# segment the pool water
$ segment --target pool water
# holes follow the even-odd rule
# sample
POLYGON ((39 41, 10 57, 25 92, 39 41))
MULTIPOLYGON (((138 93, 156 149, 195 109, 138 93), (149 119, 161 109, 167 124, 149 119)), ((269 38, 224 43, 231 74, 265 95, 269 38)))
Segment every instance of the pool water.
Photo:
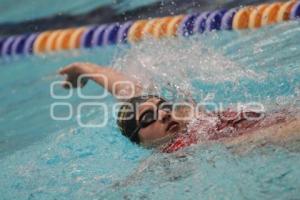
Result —
MULTIPOLYGON (((299 22, 293 21, 253 31, 249 30, 238 32, 215 32, 189 38, 176 38, 157 41, 149 40, 131 47, 125 45, 104 47, 91 50, 82 50, 39 56, 8 58, 1 58, 0 130, 0 199, 160 199, 300 199, 300 157, 299 140, 285 146, 266 144, 262 146, 249 146, 246 151, 234 151, 221 144, 192 146, 181 151, 185 156, 174 154, 164 154, 151 150, 142 148, 132 144, 123 137, 116 127, 112 112, 105 118, 101 109, 97 107, 85 107, 81 113, 77 112, 78 105, 88 102, 104 103, 111 109, 116 101, 110 96, 100 100, 82 99, 78 97, 76 89, 69 99, 55 99, 50 94, 51 83, 62 80, 56 73, 60 67, 76 61, 93 62, 104 65, 111 65, 143 80, 147 85, 151 79, 161 92, 166 95, 175 91, 191 91, 191 95, 198 101, 210 101, 222 103, 226 106, 233 106, 239 102, 262 102, 267 111, 280 108, 299 109, 300 101, 300 71, 299 22), (70 103, 74 111, 69 121, 59 121, 51 119, 50 109, 52 103, 70 103), (102 128, 83 128, 78 125, 78 118, 90 125, 108 119, 107 125, 102 128)), ((92 82, 82 91, 86 94, 101 94, 105 91, 92 82)), ((56 85, 53 92, 58 95, 65 95, 69 93, 56 85)), ((60 117, 68 114, 66 107, 61 107, 55 111, 60 117)))
POLYGON ((60 0, 56 0, 48 1, 50 0, 37 1, 33 2, 30 0, 25 0, 21 1, 15 0, 0 0, 0 9, 1 13, 0 18, 0 23, 15 22, 21 22, 27 20, 32 20, 40 18, 45 18, 50 16, 64 14, 71 15, 82 14, 91 11, 97 7, 110 5, 112 7, 118 12, 126 11, 142 6, 158 1, 156 0, 145 0, 141 1, 137 0, 129 0, 131 1, 124 0, 120 1, 104 0, 75 0, 77 1, 70 0, 66 0, 63 5, 60 0))

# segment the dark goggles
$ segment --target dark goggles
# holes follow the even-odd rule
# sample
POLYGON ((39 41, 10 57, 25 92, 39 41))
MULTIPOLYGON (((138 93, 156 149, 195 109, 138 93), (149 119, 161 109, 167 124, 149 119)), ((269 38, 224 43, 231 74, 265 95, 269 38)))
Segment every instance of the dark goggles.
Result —
POLYGON ((156 110, 153 110, 153 109, 145 111, 140 117, 138 121, 138 125, 139 124, 135 130, 132 133, 130 137, 130 138, 137 137, 140 130, 140 129, 145 128, 154 123, 158 118, 158 111, 161 110, 165 111, 166 112, 171 112, 173 109, 173 105, 171 102, 167 102, 165 99, 159 98, 160 100, 156 106, 156 110))

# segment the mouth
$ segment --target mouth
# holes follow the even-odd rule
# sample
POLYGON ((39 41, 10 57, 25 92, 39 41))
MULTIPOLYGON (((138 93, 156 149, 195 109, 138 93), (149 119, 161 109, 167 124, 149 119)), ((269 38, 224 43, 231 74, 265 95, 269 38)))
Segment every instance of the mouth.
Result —
POLYGON ((176 122, 173 121, 169 123, 166 129, 166 132, 171 132, 172 133, 179 130, 179 124, 180 123, 176 122))

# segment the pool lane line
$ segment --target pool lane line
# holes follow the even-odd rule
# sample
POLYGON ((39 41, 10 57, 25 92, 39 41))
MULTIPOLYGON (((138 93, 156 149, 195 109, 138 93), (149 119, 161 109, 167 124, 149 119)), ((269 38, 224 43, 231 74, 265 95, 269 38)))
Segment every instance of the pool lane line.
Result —
POLYGON ((222 30, 237 30, 252 29, 254 30, 263 26, 279 23, 284 21, 300 19, 300 0, 292 0, 285 2, 279 2, 241 7, 229 9, 221 9, 209 12, 195 13, 184 15, 170 16, 119 23, 106 24, 83 27, 44 31, 44 32, 4 37, 0 38, 0 56, 5 57, 20 55, 39 54, 83 48, 90 48, 121 43, 129 43, 133 44, 147 38, 159 39, 165 37, 188 36, 196 34, 200 34, 206 32, 222 30))

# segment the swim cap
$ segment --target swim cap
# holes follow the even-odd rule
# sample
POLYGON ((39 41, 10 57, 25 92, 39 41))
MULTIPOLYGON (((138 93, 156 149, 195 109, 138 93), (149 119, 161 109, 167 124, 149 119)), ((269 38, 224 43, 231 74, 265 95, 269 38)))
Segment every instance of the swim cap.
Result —
POLYGON ((120 108, 118 113, 117 124, 123 135, 127 137, 133 142, 139 144, 140 142, 139 136, 137 131, 137 121, 136 116, 138 105, 147 101, 152 98, 161 98, 157 95, 144 95, 140 96, 134 97, 124 102, 124 103, 120 108))

